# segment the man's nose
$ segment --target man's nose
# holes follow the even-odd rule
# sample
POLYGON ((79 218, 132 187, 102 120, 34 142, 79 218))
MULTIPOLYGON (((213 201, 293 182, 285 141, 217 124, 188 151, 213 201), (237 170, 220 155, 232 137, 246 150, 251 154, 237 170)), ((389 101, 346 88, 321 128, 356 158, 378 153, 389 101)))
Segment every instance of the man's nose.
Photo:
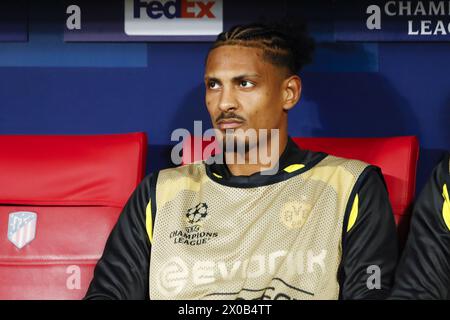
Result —
POLYGON ((219 108, 222 112, 226 112, 232 110, 238 109, 238 105, 233 92, 232 88, 228 88, 224 87, 222 91, 219 103, 219 108))

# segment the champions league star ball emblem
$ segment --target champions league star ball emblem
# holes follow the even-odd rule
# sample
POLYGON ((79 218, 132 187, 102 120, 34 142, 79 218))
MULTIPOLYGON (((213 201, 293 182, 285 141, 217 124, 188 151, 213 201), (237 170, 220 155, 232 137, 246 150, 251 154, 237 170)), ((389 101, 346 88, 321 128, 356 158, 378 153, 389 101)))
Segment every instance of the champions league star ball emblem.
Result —
POLYGON ((188 209, 188 211, 186 215, 188 222, 192 224, 197 223, 204 219, 207 215, 207 211, 208 207, 206 203, 199 203, 199 204, 192 208, 188 209))
POLYGON ((8 229, 8 240, 15 245, 18 249, 22 249, 26 245, 30 243, 35 237, 36 230, 37 214, 33 212, 22 211, 18 212, 13 212, 9 214, 8 229))

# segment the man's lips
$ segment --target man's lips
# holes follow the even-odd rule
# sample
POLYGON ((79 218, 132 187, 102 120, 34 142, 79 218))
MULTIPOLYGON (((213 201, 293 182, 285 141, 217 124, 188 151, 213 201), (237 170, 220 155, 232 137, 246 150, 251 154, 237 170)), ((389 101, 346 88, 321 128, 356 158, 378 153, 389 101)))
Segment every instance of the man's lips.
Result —
POLYGON ((243 123, 243 121, 242 120, 234 119, 228 119, 224 120, 221 120, 217 122, 219 129, 223 130, 230 129, 234 129, 240 127, 243 123))

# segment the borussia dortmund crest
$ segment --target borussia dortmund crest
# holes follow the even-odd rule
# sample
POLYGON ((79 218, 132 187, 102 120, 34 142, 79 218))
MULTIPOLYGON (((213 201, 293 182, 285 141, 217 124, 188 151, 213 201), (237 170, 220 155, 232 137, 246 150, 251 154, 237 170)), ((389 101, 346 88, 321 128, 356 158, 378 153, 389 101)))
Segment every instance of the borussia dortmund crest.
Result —
POLYGON ((304 202, 294 201, 290 201, 285 203, 280 213, 280 219, 283 224, 289 229, 299 229, 303 226, 307 219, 312 208, 310 204, 304 202))

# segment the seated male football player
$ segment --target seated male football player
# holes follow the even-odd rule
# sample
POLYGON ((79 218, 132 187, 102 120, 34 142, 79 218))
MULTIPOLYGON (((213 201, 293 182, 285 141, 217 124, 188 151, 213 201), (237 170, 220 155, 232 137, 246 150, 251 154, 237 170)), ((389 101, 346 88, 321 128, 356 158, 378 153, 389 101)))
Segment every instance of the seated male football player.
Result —
POLYGON ((379 169, 359 161, 340 158, 299 148, 288 136, 288 114, 300 99, 302 83, 298 73, 311 58, 313 43, 304 29, 270 24, 238 25, 218 36, 207 56, 204 75, 206 91, 206 105, 219 140, 223 142, 225 158, 230 160, 241 149, 224 147, 231 141, 244 148, 244 158, 255 148, 263 149, 265 154, 278 155, 274 162, 228 161, 204 161, 155 172, 145 178, 130 198, 108 240, 102 257, 98 263, 85 299, 383 299, 390 293, 397 257, 397 242, 396 229, 384 182, 379 169), (254 143, 243 133, 251 131, 277 130, 263 141, 258 137, 254 143))
POLYGON ((407 243, 398 267, 394 288, 392 294, 392 299, 450 299, 450 199, 449 195, 450 185, 450 154, 447 154, 441 162, 435 167, 429 180, 417 200, 414 209, 407 243))

